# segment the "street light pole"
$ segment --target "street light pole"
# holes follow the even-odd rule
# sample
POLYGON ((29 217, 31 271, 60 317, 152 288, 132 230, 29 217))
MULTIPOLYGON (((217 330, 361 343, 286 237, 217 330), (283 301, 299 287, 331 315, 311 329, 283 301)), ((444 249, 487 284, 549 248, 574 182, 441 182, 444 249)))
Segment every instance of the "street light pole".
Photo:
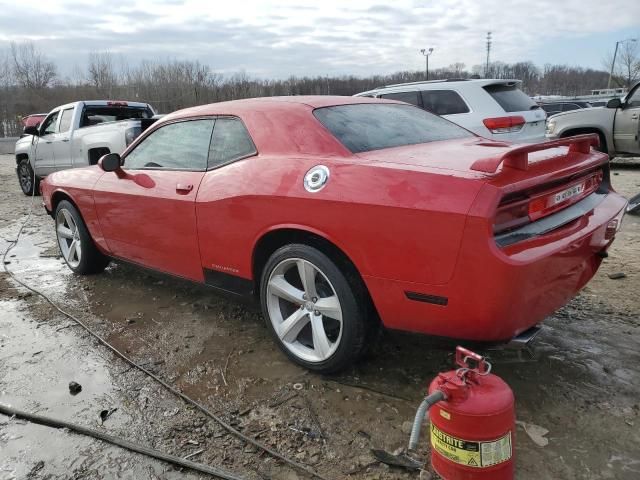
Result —
POLYGON ((426 79, 428 82, 429 78, 429 57, 432 53, 434 50, 434 48, 430 48, 428 49, 422 49, 420 50, 421 54, 425 56, 426 62, 426 79))
POLYGON ((638 40, 635 38, 629 38, 627 39, 621 40, 616 42, 616 46, 614 52, 614 54, 610 71, 610 73, 607 85, 607 89, 609 89, 610 88, 613 72, 614 71, 616 58, 619 45, 620 44, 627 42, 635 42, 638 40))

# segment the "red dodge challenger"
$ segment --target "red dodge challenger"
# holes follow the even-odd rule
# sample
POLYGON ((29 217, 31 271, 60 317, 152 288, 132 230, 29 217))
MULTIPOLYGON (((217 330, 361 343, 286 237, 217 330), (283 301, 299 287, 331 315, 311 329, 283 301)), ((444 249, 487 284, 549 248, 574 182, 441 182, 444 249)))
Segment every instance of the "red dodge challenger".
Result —
POLYGON ((52 173, 41 185, 45 206, 55 220, 58 243, 68 266, 79 275, 102 271, 113 257, 238 294, 258 297, 268 326, 283 351, 296 363, 317 371, 332 372, 348 366, 363 352, 379 319, 385 327, 470 340, 503 342, 531 328, 570 300, 592 278, 620 226, 626 201, 611 188, 607 156, 594 150, 598 137, 586 135, 539 144, 518 146, 481 138, 442 118, 404 103, 359 97, 316 96, 250 99, 195 107, 170 114, 150 128, 121 155, 108 154, 95 166, 52 173))

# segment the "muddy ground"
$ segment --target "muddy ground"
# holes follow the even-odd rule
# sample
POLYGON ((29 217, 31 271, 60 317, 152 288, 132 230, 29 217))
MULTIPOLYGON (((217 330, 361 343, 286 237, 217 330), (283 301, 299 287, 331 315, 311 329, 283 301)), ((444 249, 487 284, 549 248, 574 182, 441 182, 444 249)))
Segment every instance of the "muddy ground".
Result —
MULTIPOLYGON (((259 313, 251 307, 232 302, 203 287, 155 274, 121 263, 113 263, 103 275, 74 277, 58 256, 52 223, 36 198, 33 214, 17 247, 9 254, 7 267, 25 281, 41 289, 135 359, 245 432, 330 478, 378 479, 419 477, 376 463, 370 453, 372 447, 395 450, 407 444, 407 425, 434 374, 452 367, 452 343, 424 337, 387 332, 369 358, 346 373, 326 379, 292 365, 271 341, 259 313)), ((640 217, 626 216, 623 229, 598 274, 580 296, 548 320, 536 343, 536 359, 519 363, 514 352, 489 351, 495 372, 508 382, 516 394, 517 419, 549 429, 547 446, 538 446, 519 426, 516 433, 517 479, 640 479, 640 217), (624 272, 627 277, 613 281, 607 274, 624 272)), ((84 424, 177 455, 224 468, 250 479, 293 479, 306 477, 238 440, 119 359, 36 296, 17 286, 5 273, 0 274, 0 403, 84 424), (82 391, 73 397, 68 391, 69 381, 81 383, 82 391), (102 425, 98 419, 101 409, 117 409, 102 425)), ((207 478, 85 437, 0 416, 0 479, 126 478, 147 479, 207 478)), ((19 191, 10 155, 0 156, 0 253, 4 251, 26 217, 30 200, 19 191)), ((614 184, 627 197, 640 191, 640 169, 615 169, 614 184)), ((422 451, 428 455, 427 440, 423 436, 422 451)))

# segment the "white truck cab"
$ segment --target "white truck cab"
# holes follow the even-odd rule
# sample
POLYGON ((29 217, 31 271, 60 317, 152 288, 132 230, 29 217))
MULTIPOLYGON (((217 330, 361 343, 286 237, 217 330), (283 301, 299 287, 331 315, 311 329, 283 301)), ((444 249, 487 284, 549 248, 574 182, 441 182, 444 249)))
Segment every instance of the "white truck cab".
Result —
POLYGON ((40 179, 55 171, 96 164, 100 157, 108 153, 122 153, 127 146, 154 121, 155 112, 148 103, 102 100, 100 101, 82 101, 59 106, 51 111, 38 127, 27 127, 24 132, 28 134, 17 141, 15 150, 17 174, 23 192, 28 195, 37 194, 40 179))

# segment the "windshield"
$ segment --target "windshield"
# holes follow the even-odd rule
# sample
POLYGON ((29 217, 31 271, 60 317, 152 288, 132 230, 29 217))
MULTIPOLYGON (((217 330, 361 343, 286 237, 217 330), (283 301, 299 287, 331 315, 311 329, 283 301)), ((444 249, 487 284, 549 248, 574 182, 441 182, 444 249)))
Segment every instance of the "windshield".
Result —
POLYGON ((325 107, 314 110, 315 117, 348 149, 353 153, 357 153, 394 147, 469 137, 474 136, 470 132, 442 118, 410 105, 392 104, 378 103, 380 104, 360 104, 325 107))

